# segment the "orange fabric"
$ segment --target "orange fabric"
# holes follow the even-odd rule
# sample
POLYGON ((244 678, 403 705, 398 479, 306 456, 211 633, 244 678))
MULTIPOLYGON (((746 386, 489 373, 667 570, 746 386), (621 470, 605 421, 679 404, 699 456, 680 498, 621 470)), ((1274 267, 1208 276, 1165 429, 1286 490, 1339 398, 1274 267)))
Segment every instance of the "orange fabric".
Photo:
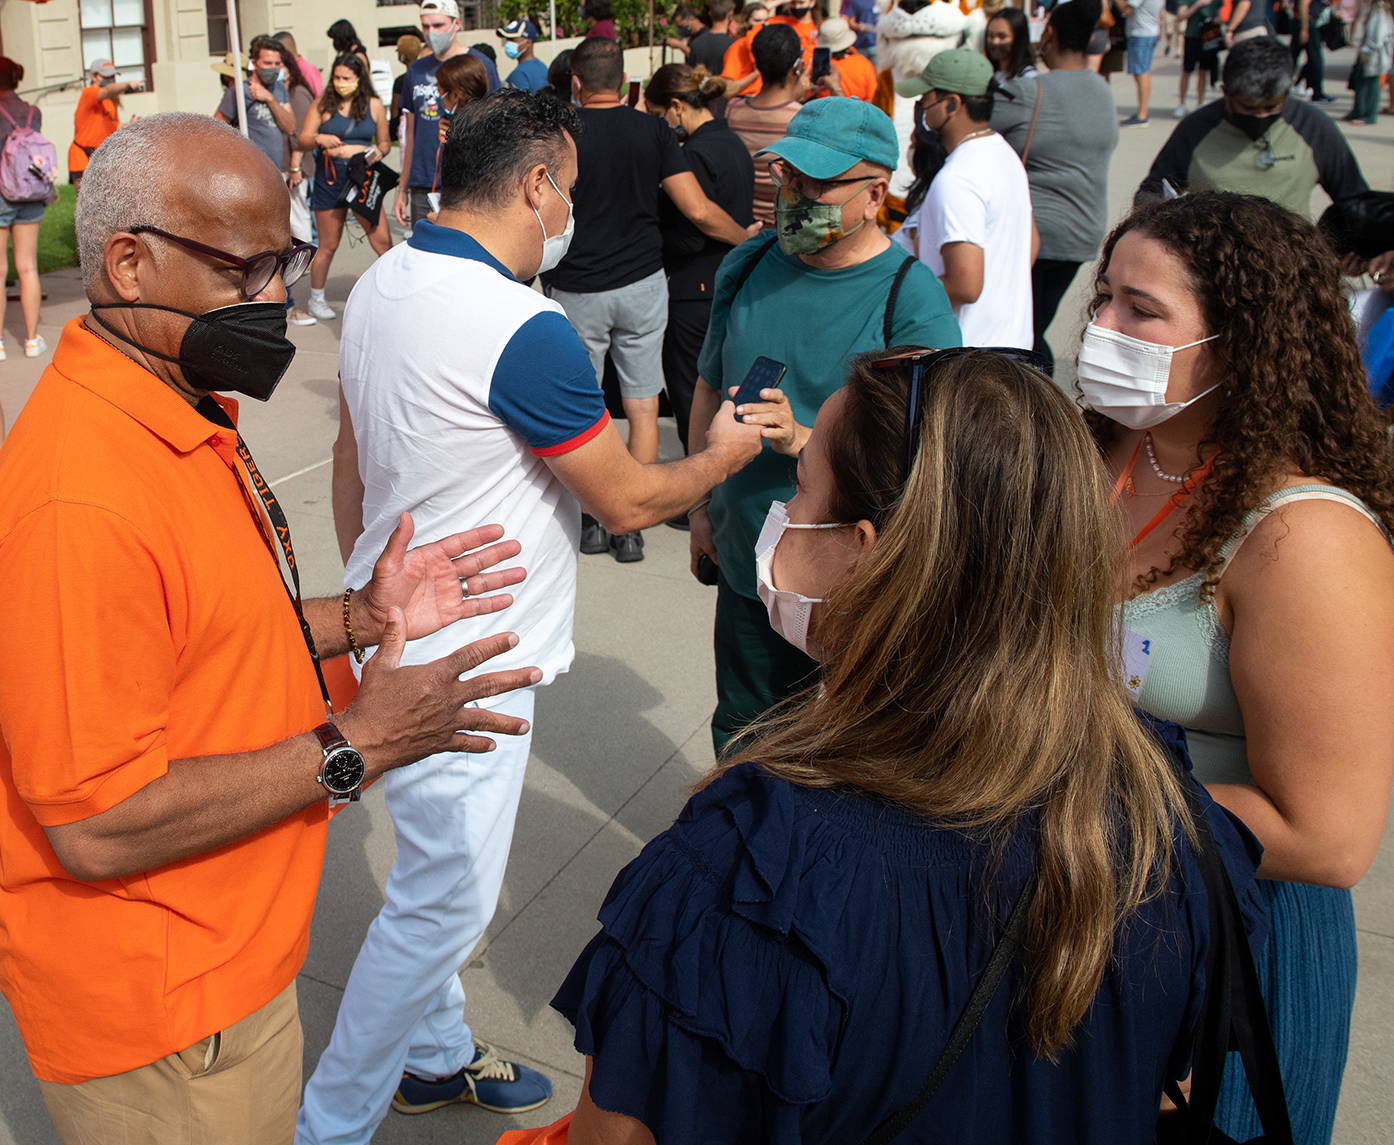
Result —
POLYGON ((349 662, 350 655, 346 653, 340 656, 322 661, 322 669, 335 711, 340 712, 347 708, 355 697, 359 684, 349 662))
MULTIPOLYGON (((737 39, 728 47, 723 58, 722 77, 738 80, 757 72, 751 48, 751 42, 758 29, 753 29, 743 37, 737 39)), ((758 93, 762 86, 762 80, 757 73, 754 81, 739 94, 747 96, 752 96, 758 93)))
MULTIPOLYGON (((838 71, 844 96, 858 99, 868 102, 874 102, 877 93, 878 79, 875 67, 868 58, 857 53, 854 47, 844 58, 832 58, 830 62, 838 71)), ((831 92, 819 91, 819 97, 830 96, 831 92)))
POLYGON ((496 1145, 566 1145, 573 1114, 569 1112, 566 1116, 551 1125, 537 1129, 511 1131, 503 1134, 496 1145))
POLYGON ((100 85, 90 85, 82 90, 74 115, 74 138, 69 150, 68 170, 75 173, 85 171, 89 157, 81 148, 96 148, 120 127, 117 108, 111 99, 99 99, 100 85))
POLYGON ((818 26, 811 18, 796 22, 791 16, 777 15, 768 20, 767 25, 783 24, 791 27, 799 34, 803 49, 803 57, 805 69, 810 68, 812 63, 812 53, 817 42, 818 26))
POLYGON ((873 97, 870 102, 889 116, 894 117, 894 108, 895 94, 894 85, 895 81, 892 71, 888 68, 878 72, 876 88, 873 97))
MULTIPOLYGON (((171 760, 261 748, 317 726, 325 718, 315 674, 274 560, 253 518, 232 432, 207 421, 176 393, 74 319, 65 326, 54 355, 0 450, 0 600, 10 650, 0 660, 0 979, 39 1079, 68 1084, 139 1068, 232 1025, 277 997, 303 963, 323 852, 328 805, 319 803, 238 843, 131 877, 91 883, 76 882, 60 865, 42 828, 97 816, 167 773, 171 760)), ((235 420, 236 402, 219 401, 235 420)), ((212 789, 211 803, 233 793, 212 789)))

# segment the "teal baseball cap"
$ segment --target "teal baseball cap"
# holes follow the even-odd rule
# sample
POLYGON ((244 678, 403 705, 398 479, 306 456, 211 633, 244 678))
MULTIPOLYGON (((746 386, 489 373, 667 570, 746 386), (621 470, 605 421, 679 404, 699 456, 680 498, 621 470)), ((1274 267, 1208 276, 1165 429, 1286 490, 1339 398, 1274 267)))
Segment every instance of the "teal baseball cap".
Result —
POLYGON ((894 170, 898 163, 900 147, 893 122, 883 111, 859 99, 843 97, 825 97, 808 102, 790 121, 784 137, 757 154, 779 156, 813 179, 833 179, 863 160, 894 170))
POLYGON ((919 77, 896 82, 895 87, 897 95, 908 98, 916 98, 930 91, 938 91, 976 97, 987 95, 994 72, 992 64, 981 54, 968 49, 952 49, 935 54, 919 77))

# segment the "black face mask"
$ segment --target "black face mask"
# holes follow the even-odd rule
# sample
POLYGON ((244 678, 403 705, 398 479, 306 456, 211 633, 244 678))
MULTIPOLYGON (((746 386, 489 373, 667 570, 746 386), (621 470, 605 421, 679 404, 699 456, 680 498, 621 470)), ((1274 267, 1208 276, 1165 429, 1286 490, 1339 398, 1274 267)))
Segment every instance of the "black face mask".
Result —
POLYGON ((273 87, 279 80, 279 68, 266 69, 258 68, 256 74, 259 81, 263 86, 269 89, 273 87))
POLYGON ((1252 139, 1256 141, 1266 133, 1281 117, 1281 113, 1263 117, 1226 112, 1227 119, 1252 139))
POLYGON ((807 18, 812 10, 810 7, 801 7, 799 8, 792 8, 788 9, 788 15, 797 21, 801 21, 807 18))
POLYGON ((689 138, 689 134, 686 128, 680 124, 676 125, 669 124, 680 144, 684 142, 689 138))
POLYGON ((197 314, 171 307, 140 303, 92 305, 92 317, 108 332, 145 353, 178 365, 187 383, 193 388, 218 392, 234 391, 264 402, 269 399, 295 356, 296 346, 286 338, 287 326, 284 303, 267 301, 236 304, 197 314), (95 312, 106 309, 147 309, 167 311, 191 318, 176 358, 137 343, 108 324, 95 312))

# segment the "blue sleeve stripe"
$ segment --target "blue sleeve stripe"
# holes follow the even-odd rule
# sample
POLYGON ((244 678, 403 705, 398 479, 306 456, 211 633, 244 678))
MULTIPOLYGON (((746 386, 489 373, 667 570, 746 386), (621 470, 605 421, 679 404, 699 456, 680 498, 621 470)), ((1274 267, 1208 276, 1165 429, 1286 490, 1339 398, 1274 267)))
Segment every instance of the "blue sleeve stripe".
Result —
POLYGON ((562 314, 548 310, 530 317, 513 335, 498 360, 490 384, 488 404, 491 410, 523 439, 532 450, 545 457, 574 448, 603 430, 606 414, 605 402, 591 360, 574 329, 562 314))

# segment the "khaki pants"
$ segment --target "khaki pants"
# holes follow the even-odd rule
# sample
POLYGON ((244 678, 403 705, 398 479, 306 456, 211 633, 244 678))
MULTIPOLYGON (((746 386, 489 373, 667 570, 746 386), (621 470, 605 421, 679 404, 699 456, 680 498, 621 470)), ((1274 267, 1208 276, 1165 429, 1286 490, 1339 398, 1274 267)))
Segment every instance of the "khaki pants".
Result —
POLYGON ((265 1006, 225 1030, 142 1068, 73 1085, 39 1081, 50 1117, 65 1145, 288 1145, 293 1140, 300 1095, 303 1040, 294 982, 265 1006))

